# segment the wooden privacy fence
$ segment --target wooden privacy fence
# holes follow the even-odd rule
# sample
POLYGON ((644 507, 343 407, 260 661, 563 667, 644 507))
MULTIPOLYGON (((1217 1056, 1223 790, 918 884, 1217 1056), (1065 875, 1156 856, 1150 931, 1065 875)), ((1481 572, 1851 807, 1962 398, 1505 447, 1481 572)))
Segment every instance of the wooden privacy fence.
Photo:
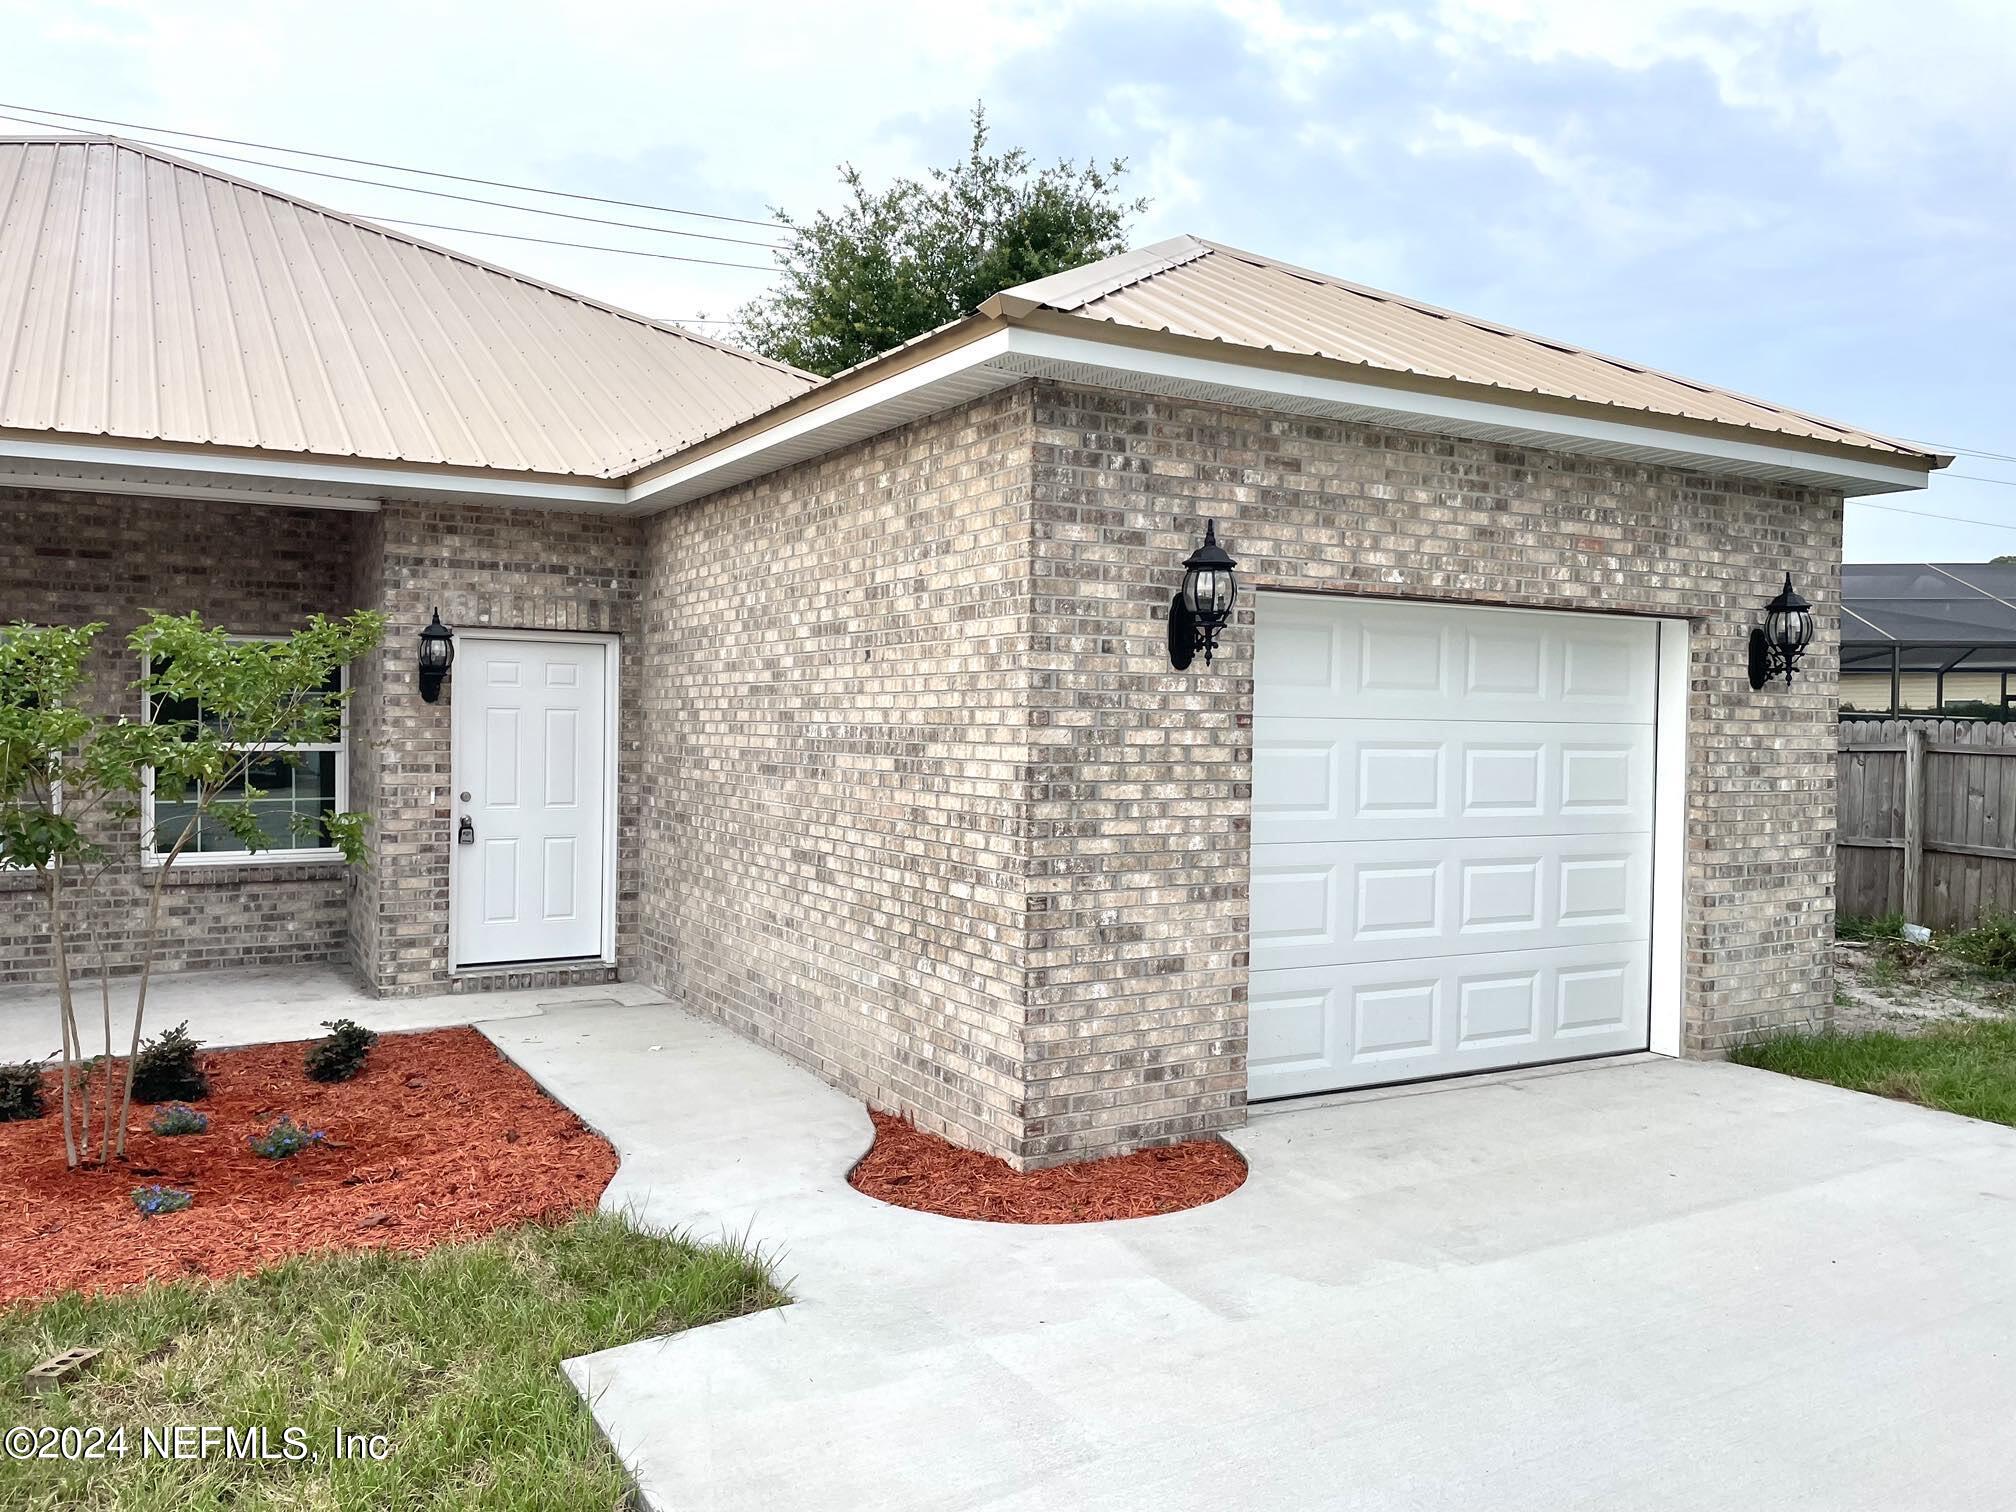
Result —
POLYGON ((1846 720, 1840 725, 1837 874, 1837 909, 1843 915, 1903 914, 1909 921, 1941 928, 1969 927, 1984 911, 2016 912, 2016 725, 1971 720, 1846 720))

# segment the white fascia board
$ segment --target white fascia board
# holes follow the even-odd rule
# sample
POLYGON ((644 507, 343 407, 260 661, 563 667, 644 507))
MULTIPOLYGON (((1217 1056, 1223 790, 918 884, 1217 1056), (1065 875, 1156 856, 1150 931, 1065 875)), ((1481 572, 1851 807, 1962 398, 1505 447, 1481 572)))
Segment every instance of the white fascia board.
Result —
MULTIPOLYGON (((969 385, 975 370, 986 368, 1011 351, 1010 339, 1025 333, 1003 329, 772 426, 683 466, 630 487, 628 503, 655 509, 728 486, 721 480, 757 461, 761 472, 772 468, 760 463, 769 453, 816 447, 820 434, 872 418, 873 412, 913 398, 935 386, 964 378, 969 385)), ((1014 374, 1002 373, 997 387, 1018 381, 1014 374)))
POLYGON ((521 480, 502 475, 465 476, 405 468, 203 453, 166 448, 0 439, 0 483, 78 490, 93 488, 160 496, 196 495, 297 506, 370 510, 384 497, 467 497, 474 501, 622 511, 625 489, 619 482, 556 483, 521 480), (264 490, 238 486, 241 479, 250 485, 261 482, 283 486, 264 490))
POLYGON ((1289 399, 1298 413, 1330 412, 1371 423, 1716 472, 1780 478, 1857 495, 1923 489, 1928 479, 1921 469, 1666 428, 1657 424, 1593 417, 1165 352, 1012 326, 810 410, 629 489, 627 501, 634 509, 653 511, 821 453, 823 436, 835 446, 852 442, 882 429, 973 397, 977 369, 993 369, 998 387, 1035 375, 1157 393, 1175 391, 1265 410, 1289 399), (943 406, 932 406, 933 389, 943 389, 943 406))
POLYGON ((1269 397, 1285 397, 1392 416, 1392 424, 1433 431, 1450 424, 1524 438, 1523 444, 1575 451, 1599 447, 1608 455, 1621 449, 1711 471, 1720 463, 1808 475, 1816 484, 1858 494, 1923 489, 1927 484, 1927 472, 1916 468, 1822 454, 1764 443, 1708 436, 1647 423, 1573 415, 1501 402, 1471 399, 1110 344, 1079 337, 1016 328, 1012 351, 1025 363, 1069 369, 1099 368, 1173 383, 1240 392, 1246 405, 1266 409, 1269 397))

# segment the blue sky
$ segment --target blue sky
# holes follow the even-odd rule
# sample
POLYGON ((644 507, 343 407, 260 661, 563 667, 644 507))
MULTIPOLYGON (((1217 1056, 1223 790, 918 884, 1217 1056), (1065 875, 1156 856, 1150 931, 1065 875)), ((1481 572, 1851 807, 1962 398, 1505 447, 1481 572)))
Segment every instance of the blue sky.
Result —
MULTIPOLYGON (((1950 0, 1696 0, 1449 0, 1443 4, 1298 6, 1269 0, 833 5, 579 3, 565 12, 538 5, 23 4, 0 0, 0 100, 733 214, 828 202, 843 157, 877 180, 945 159, 963 144, 965 111, 984 97, 998 137, 1048 156, 1127 156, 1150 205, 1137 239, 1194 232, 1903 437, 1970 449, 1928 492, 1875 502, 2001 524, 1974 527, 1849 505, 1850 559, 1973 559, 2016 550, 2016 90, 2016 5, 1950 0)), ((763 274, 433 231, 420 233, 663 317, 724 316, 765 281, 763 274)), ((761 250, 560 221, 221 162, 340 209, 762 263, 761 250)), ((761 239, 759 229, 643 215, 628 218, 761 239)))

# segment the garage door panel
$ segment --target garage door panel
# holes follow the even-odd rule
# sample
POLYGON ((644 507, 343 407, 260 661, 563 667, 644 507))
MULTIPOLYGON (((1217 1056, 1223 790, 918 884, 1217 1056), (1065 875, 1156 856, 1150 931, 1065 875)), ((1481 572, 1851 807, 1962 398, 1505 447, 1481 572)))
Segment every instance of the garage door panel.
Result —
POLYGON ((1255 707, 1260 716, 1395 719, 1443 717, 1460 704, 1464 719, 1536 722, 1652 723, 1656 704, 1653 624, 1596 615, 1547 614, 1375 599, 1266 595, 1258 602, 1255 707))
POLYGON ((1258 606, 1253 773, 1250 1095, 1260 1099, 1644 1048, 1647 1041, 1658 627, 1647 621, 1450 605, 1262 594, 1258 606))
POLYGON ((1519 1066, 1644 1048, 1643 1005, 1649 976, 1649 949, 1643 940, 1565 949, 1254 971, 1251 987, 1249 1046, 1253 1097, 1260 1099, 1519 1066))
POLYGON ((1414 720, 1371 721, 1256 717, 1254 724, 1254 844, 1265 845, 1313 840, 1375 840, 1432 833, 1439 837, 1533 833, 1589 833, 1650 829, 1655 741, 1651 726, 1414 720))
POLYGON ((1474 837, 1453 841, 1422 839, 1359 843, 1346 848, 1319 842, 1256 847, 1252 860, 1252 967, 1257 971, 1448 954, 1468 954, 1643 939, 1649 935, 1651 840, 1648 833, 1584 836, 1474 837))

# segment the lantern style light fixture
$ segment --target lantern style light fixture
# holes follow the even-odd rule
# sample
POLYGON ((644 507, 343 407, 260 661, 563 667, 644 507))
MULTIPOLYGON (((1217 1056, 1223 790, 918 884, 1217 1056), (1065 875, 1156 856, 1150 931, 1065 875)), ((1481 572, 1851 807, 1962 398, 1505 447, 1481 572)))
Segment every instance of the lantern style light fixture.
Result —
POLYGON ((1178 670, 1186 670, 1200 651, 1209 667, 1222 629, 1229 619, 1236 594, 1236 561, 1217 543, 1214 520, 1208 522, 1204 543, 1186 560, 1182 586, 1171 602, 1168 623, 1168 648, 1171 665, 1178 670))
POLYGON ((1810 604, 1795 591, 1788 571, 1781 592, 1765 606, 1765 625, 1751 629, 1748 651, 1748 674, 1752 690, 1760 689, 1772 678, 1782 676, 1789 688, 1799 661, 1812 640, 1813 624, 1810 604))
POLYGON ((418 666, 420 694, 425 702, 437 703, 442 683, 450 671, 454 658, 453 630, 441 621, 437 608, 433 613, 431 621, 420 633, 418 666))

